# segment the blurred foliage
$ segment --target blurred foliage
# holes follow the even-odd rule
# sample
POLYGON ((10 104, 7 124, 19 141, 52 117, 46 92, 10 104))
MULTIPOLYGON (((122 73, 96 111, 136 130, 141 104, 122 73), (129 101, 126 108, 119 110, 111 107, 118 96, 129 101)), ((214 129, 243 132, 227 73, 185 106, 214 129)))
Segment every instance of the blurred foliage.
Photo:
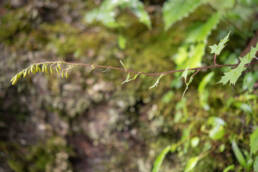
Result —
POLYGON ((127 68, 145 72, 158 72, 213 64, 213 56, 207 46, 219 43, 230 31, 230 37, 225 48, 217 56, 217 64, 234 64, 238 62, 238 58, 258 30, 257 13, 258 0, 200 0, 193 1, 167 0, 125 1, 109 0, 101 1, 93 0, 19 1, 12 0, 0 2, 0 42, 1 57, 0 68, 0 132, 0 170, 21 172, 26 171, 127 171, 147 172, 152 171, 172 171, 248 171, 257 170, 257 129, 258 125, 257 84, 257 65, 252 65, 242 72, 235 86, 217 84, 224 73, 232 71, 229 67, 212 71, 199 72, 191 81, 186 94, 182 97, 185 88, 184 81, 181 77, 182 73, 164 77, 151 78, 140 76, 130 82, 120 85, 128 77, 118 72, 78 68, 72 72, 67 80, 41 74, 26 78, 14 87, 7 83, 13 75, 31 63, 50 60, 61 60, 121 66, 120 59, 127 68), (148 89, 153 85, 154 89, 148 89))

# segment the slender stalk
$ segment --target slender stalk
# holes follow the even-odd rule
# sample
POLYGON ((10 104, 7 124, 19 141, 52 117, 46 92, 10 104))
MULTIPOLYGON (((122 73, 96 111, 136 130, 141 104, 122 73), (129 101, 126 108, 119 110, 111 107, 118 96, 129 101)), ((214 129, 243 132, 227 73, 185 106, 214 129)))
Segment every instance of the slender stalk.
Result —
MULTIPOLYGON (((179 72, 183 72, 187 69, 182 69, 172 70, 161 72, 141 72, 130 69, 124 69, 123 67, 119 67, 106 65, 88 64, 87 63, 75 62, 57 61, 48 61, 44 62, 34 63, 35 65, 48 64, 54 64, 61 63, 59 64, 85 67, 90 67, 96 69, 102 69, 109 70, 107 69, 119 71, 126 73, 140 74, 142 75, 149 76, 153 77, 163 75, 167 75, 179 72)), ((189 68, 186 70, 197 71, 201 71, 211 69, 227 67, 235 67, 239 64, 216 64, 216 63, 212 65, 199 67, 189 68)), ((248 64, 246 65, 249 66, 250 64, 257 63, 257 61, 255 61, 248 64)), ((255 57, 254 60, 257 60, 255 57)))

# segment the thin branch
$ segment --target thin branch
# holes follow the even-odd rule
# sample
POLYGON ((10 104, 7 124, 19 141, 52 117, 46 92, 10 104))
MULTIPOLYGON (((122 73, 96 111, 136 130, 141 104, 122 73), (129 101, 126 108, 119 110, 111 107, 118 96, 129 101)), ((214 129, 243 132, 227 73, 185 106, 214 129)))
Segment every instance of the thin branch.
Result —
MULTIPOLYGON (((171 74, 179 72, 184 72, 186 69, 171 70, 162 72, 141 72, 130 69, 125 70, 124 68, 120 67, 104 65, 90 64, 78 62, 74 62, 56 61, 48 61, 44 62, 34 63, 35 65, 50 64, 56 64, 61 63, 59 64, 69 65, 86 67, 90 67, 94 66, 94 69, 114 70, 119 71, 125 73, 130 73, 137 74, 154 77, 156 76, 165 75, 171 74)), ((186 70, 197 71, 201 71, 211 69, 227 67, 234 67, 238 66, 238 62, 237 64, 217 64, 206 66, 199 67, 189 68, 186 70)), ((256 63, 257 63, 257 61, 255 62, 251 62, 250 64, 256 63)), ((256 58, 253 59, 257 60, 256 58)), ((248 64, 246 66, 250 65, 248 64)))

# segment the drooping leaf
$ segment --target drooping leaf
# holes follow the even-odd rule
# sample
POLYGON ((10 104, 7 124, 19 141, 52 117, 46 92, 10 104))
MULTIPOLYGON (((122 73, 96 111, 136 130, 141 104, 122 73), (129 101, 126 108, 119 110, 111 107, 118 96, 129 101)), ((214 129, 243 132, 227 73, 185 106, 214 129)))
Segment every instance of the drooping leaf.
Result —
POLYGON ((205 2, 207 1, 205 0, 168 0, 164 5, 162 10, 163 12, 163 19, 165 26, 165 30, 167 30, 176 22, 182 19, 187 16, 199 6, 205 2))
POLYGON ((148 14, 144 9, 144 7, 141 1, 137 0, 132 0, 128 1, 128 6, 135 15, 137 16, 141 23, 145 24, 148 28, 151 28, 151 22, 150 18, 148 14))
POLYGON ((236 82, 240 76, 241 76, 242 72, 246 70, 246 66, 245 65, 251 62, 253 58, 258 50, 258 44, 257 42, 256 47, 252 47, 249 53, 244 56, 245 57, 240 58, 240 63, 236 68, 231 70, 228 72, 224 73, 224 75, 219 82, 220 83, 222 83, 224 85, 228 83, 235 85, 236 82))
POLYGON ((233 140, 232 143, 232 148, 235 155, 238 161, 242 167, 247 168, 247 163, 242 153, 237 144, 235 140, 233 140))
POLYGON ((154 84, 150 87, 148 88, 151 89, 157 87, 160 81, 160 80, 164 75, 165 74, 161 74, 157 79, 154 84))
POLYGON ((162 151, 156 159, 154 163, 154 165, 152 171, 153 172, 159 172, 160 168, 165 157, 171 150, 171 146, 167 146, 167 147, 162 150, 162 151))
POLYGON ((227 42, 229 41, 229 37, 230 33, 228 33, 224 38, 220 40, 219 44, 215 44, 211 46, 210 45, 211 52, 212 54, 219 55, 226 45, 227 42))
POLYGON ((85 18, 86 22, 91 23, 95 21, 97 21, 102 22, 105 26, 110 27, 116 27, 120 25, 115 21, 115 17, 117 16, 117 7, 129 8, 136 16, 139 20, 149 28, 151 28, 151 22, 150 18, 148 14, 144 9, 144 7, 143 3, 138 0, 129 0, 131 1, 125 0, 105 0, 101 5, 100 7, 91 11, 86 14, 85 18))
POLYGON ((199 156, 195 156, 197 157, 193 157, 189 159, 186 165, 184 172, 191 172, 195 167, 200 159, 199 156))
POLYGON ((200 100, 200 103, 202 107, 206 110, 209 110, 210 106, 209 108, 208 100, 209 92, 206 88, 206 87, 213 77, 214 76, 214 72, 211 72, 206 75, 204 77, 201 81, 198 88, 198 92, 200 100))
POLYGON ((232 171, 236 168, 235 167, 234 165, 231 165, 227 167, 223 170, 223 172, 227 172, 232 171))
POLYGON ((258 172, 258 156, 256 156, 253 167, 254 171, 254 172, 258 172))
POLYGON ((251 133, 250 140, 250 144, 251 152, 252 154, 256 154, 257 151, 258 153, 258 126, 252 134, 251 133))
POLYGON ((182 74, 182 78, 183 77, 185 81, 186 87, 183 93, 182 97, 184 97, 185 94, 189 87, 189 86, 193 80, 193 76, 190 77, 188 81, 187 82, 187 77, 190 72, 189 73, 188 67, 187 67, 182 74))

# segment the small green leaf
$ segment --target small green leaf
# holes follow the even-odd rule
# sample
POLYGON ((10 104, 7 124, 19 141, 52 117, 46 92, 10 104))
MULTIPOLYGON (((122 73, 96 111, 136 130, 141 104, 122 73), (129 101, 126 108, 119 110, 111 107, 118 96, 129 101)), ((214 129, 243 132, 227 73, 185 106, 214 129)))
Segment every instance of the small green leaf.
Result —
POLYGON ((200 159, 199 156, 195 156, 197 157, 193 157, 189 159, 186 165, 184 172, 191 172, 195 167, 200 159))
POLYGON ((106 26, 112 28, 118 27, 119 25, 115 20, 116 15, 117 17, 117 12, 116 8, 120 7, 123 8, 129 8, 135 16, 139 19, 141 23, 145 24, 148 28, 151 28, 151 21, 149 16, 147 12, 145 11, 144 6, 142 2, 138 0, 129 0, 131 1, 125 0, 105 0, 101 5, 100 7, 91 11, 86 14, 85 18, 86 22, 91 23, 95 21, 97 21, 101 22, 106 26))
POLYGON ((27 75, 27 69, 25 69, 23 73, 23 77, 24 79, 27 75))
POLYGON ((219 55, 226 45, 226 44, 229 40, 230 33, 229 33, 221 40, 220 41, 218 45, 215 44, 215 45, 210 46, 211 52, 212 54, 219 55))
POLYGON ((235 141, 234 139, 232 142, 232 148, 235 155, 238 161, 242 167, 247 168, 247 163, 243 155, 236 142, 235 141))
POLYGON ((199 140, 201 140, 197 137, 195 137, 191 139, 191 145, 192 147, 196 147, 199 143, 199 140))
POLYGON ((258 172, 258 156, 256 156, 253 166, 254 172, 258 172))
POLYGON ((165 157, 171 150, 171 146, 167 146, 167 147, 162 150, 162 151, 156 159, 154 163, 154 165, 152 171, 153 172, 159 172, 160 168, 165 157))
POLYGON ((258 126, 252 134, 251 133, 250 140, 250 144, 251 152, 252 154, 256 154, 258 150, 258 126))
POLYGON ((223 170, 223 172, 227 172, 232 171, 236 168, 235 167, 234 165, 231 165, 227 167, 223 170))
POLYGON ((125 49, 126 45, 126 39, 123 35, 119 35, 118 40, 118 44, 120 49, 125 49))
POLYGON ((11 80, 12 85, 15 85, 16 84, 18 79, 17 80, 17 75, 15 75, 11 80))
POLYGON ((231 70, 228 72, 224 73, 224 75, 219 82, 220 83, 222 83, 224 85, 228 83, 235 85, 236 82, 241 75, 243 71, 247 70, 246 69, 245 65, 251 62, 253 58, 258 50, 258 44, 257 42, 256 47, 252 47, 249 53, 244 56, 245 57, 240 58, 240 63, 236 68, 231 70))
POLYGON ((225 128, 224 130, 225 123, 223 119, 216 117, 210 117, 207 122, 207 124, 211 125, 212 127, 210 131, 209 129, 209 137, 214 140, 217 140, 222 139, 225 133, 225 128))
POLYGON ((208 91, 206 87, 212 79, 214 75, 214 72, 211 72, 206 75, 204 77, 201 81, 198 87, 198 92, 200 100, 200 103, 202 107, 206 110, 209 110, 210 108, 208 102, 209 91, 208 91))
POLYGON ((151 89, 157 87, 160 81, 160 80, 164 75, 165 74, 161 74, 157 79, 155 83, 150 87, 148 88, 151 89))

